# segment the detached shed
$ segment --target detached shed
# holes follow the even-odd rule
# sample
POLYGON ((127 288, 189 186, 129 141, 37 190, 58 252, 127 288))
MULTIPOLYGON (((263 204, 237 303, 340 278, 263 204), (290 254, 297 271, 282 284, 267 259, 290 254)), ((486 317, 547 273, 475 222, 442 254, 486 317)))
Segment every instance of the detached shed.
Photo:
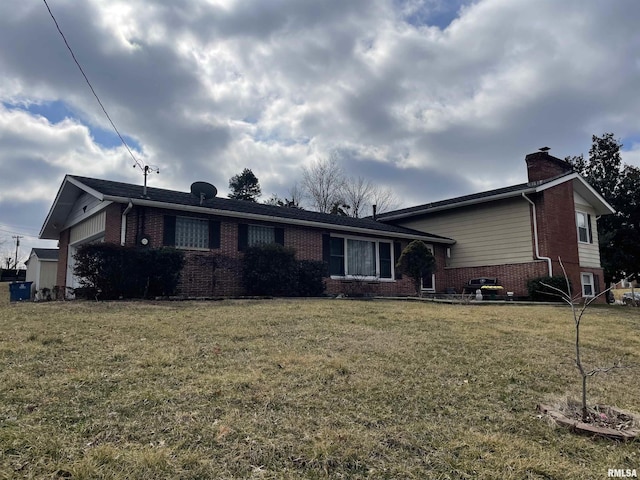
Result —
POLYGON ((59 249, 33 248, 28 259, 25 263, 27 264, 26 281, 32 282, 32 296, 37 292, 45 288, 52 289, 56 283, 57 268, 58 264, 59 249))

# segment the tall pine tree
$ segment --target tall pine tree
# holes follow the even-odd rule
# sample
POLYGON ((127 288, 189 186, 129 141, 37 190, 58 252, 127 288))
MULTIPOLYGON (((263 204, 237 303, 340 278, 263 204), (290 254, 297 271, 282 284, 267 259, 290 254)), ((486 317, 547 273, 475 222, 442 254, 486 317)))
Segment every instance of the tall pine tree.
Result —
POLYGON ((257 202, 257 198, 261 195, 261 188, 258 179, 250 169, 246 168, 241 173, 230 178, 229 185, 231 192, 228 196, 228 198, 248 201, 257 202))

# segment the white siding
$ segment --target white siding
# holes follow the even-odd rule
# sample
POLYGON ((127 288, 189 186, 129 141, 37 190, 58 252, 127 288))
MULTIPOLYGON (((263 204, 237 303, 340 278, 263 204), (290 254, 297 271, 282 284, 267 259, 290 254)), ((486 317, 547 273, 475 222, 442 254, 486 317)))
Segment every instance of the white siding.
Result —
MULTIPOLYGON (((596 214, 595 211, 587 201, 581 196, 574 192, 574 200, 576 211, 585 213, 591 216, 591 232, 593 243, 586 243, 578 242, 579 264, 583 267, 592 267, 597 268, 601 267, 599 251, 599 242, 598 238, 596 214)), ((578 238, 577 227, 576 228, 576 238, 578 238)))
POLYGON ((68 216, 65 223, 65 228, 70 227, 94 215, 99 211, 103 210, 103 209, 112 202, 106 201, 101 202, 94 196, 87 193, 83 193, 78 197, 73 206, 71 211, 68 216))
POLYGON ((70 237, 70 244, 74 244, 83 240, 103 234, 105 230, 106 212, 103 210, 97 214, 79 223, 71 228, 70 237))
POLYGON ((498 201, 430 214, 419 219, 402 222, 402 226, 430 233, 445 236, 456 240, 456 244, 451 247, 451 257, 447 263, 447 267, 466 267, 533 262, 533 248, 530 206, 524 199, 518 198, 498 201))

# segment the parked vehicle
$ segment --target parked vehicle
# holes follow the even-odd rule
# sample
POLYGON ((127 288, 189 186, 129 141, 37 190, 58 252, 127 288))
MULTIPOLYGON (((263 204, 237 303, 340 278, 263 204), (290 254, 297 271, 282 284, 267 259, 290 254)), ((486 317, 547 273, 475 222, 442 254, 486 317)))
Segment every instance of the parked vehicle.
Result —
POLYGON ((622 301, 625 305, 632 306, 639 306, 640 304, 640 293, 633 292, 635 293, 632 294, 631 292, 627 292, 622 295, 622 301))

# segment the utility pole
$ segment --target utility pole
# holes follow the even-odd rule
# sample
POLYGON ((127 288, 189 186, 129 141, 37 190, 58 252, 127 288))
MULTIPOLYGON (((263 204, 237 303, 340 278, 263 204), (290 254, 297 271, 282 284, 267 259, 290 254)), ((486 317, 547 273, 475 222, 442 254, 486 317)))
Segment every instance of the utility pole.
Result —
POLYGON ((16 240, 16 244, 15 261, 14 266, 16 270, 17 273, 18 269, 18 251, 20 243, 20 239, 24 237, 22 236, 17 235, 11 237, 16 240))

